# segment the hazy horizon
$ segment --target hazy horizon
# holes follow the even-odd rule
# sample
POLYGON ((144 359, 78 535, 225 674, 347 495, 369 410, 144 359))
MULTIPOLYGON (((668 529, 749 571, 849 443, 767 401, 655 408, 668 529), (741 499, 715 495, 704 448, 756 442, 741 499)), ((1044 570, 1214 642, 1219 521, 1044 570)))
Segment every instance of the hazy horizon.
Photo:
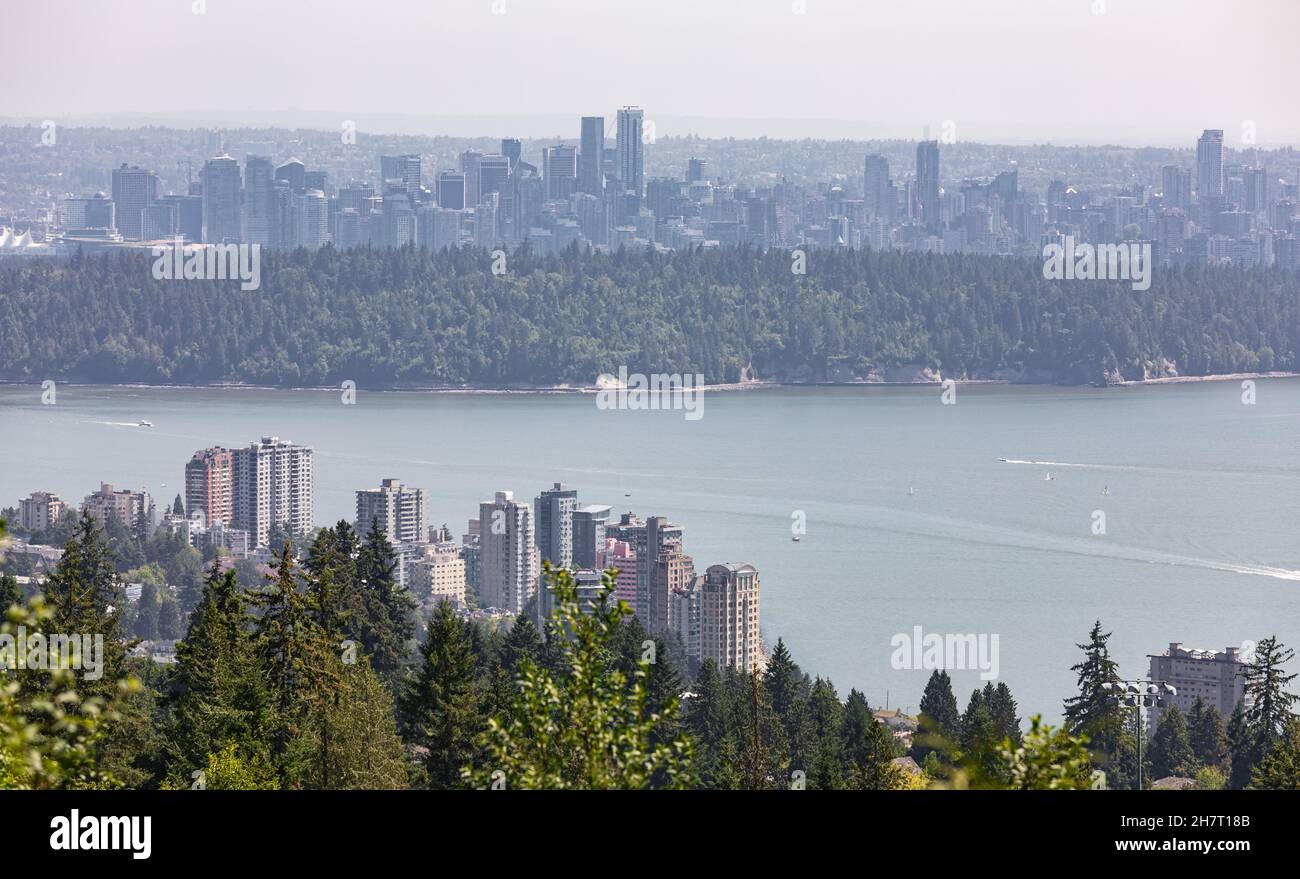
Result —
POLYGON ((1223 128, 1228 146, 1300 146, 1300 121, 1285 114, 1296 104, 1294 78, 1286 75, 1300 25, 1300 4, 1279 0, 1226 3, 1219 0, 990 0, 976 4, 953 0, 866 7, 826 0, 596 3, 591 0, 483 0, 444 6, 406 0, 259 5, 246 0, 139 0, 109 5, 83 0, 54 0, 13 8, 0 45, 17 80, 0 109, 4 121, 212 126, 337 128, 344 119, 371 133, 466 136, 576 137, 578 115, 612 115, 619 105, 641 105, 661 136, 851 139, 917 139, 950 123, 957 140, 1009 144, 1190 146, 1204 128, 1223 128), (1252 126, 1256 144, 1242 139, 1252 126))

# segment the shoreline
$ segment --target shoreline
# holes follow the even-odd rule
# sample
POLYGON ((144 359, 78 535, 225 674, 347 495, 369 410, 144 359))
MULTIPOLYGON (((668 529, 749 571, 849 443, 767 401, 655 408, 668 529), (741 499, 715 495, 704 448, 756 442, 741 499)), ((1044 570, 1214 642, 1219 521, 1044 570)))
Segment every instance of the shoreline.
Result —
MULTIPOLYGON (((1089 384, 1059 384, 1051 382, 1018 382, 1007 379, 954 379, 955 384, 961 386, 988 385, 1016 385, 1030 387, 1128 388, 1145 386, 1287 378, 1300 378, 1300 372, 1272 371, 1186 376, 1171 376, 1140 380, 1122 380, 1105 385, 1089 384)), ((451 386, 447 385, 366 387, 358 386, 355 390, 370 392, 471 395, 559 395, 592 394, 617 388, 561 384, 549 386, 508 385, 498 386, 451 386)), ((698 390, 718 392, 821 388, 928 387, 942 386, 944 379, 925 381, 846 381, 824 382, 781 382, 765 380, 701 385, 698 390)), ((58 385, 73 387, 105 387, 147 390, 189 389, 340 392, 341 386, 285 386, 242 383, 214 383, 210 384, 58 381, 58 385)), ((0 379, 0 386, 41 386, 37 381, 0 379)))

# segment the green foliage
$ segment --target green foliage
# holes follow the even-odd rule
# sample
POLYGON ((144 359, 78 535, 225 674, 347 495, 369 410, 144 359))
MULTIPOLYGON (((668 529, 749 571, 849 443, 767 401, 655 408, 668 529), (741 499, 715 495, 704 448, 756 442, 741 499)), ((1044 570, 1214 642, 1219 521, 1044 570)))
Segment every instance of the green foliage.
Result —
POLYGON ((1040 715, 1030 717, 1030 729, 1019 746, 1007 740, 998 753, 1010 780, 1009 788, 1019 790, 1080 790, 1093 788, 1093 773, 1087 738, 1072 734, 1065 729, 1056 729, 1042 723, 1040 715))
POLYGON ((625 602, 608 600, 616 587, 612 575, 604 574, 601 598, 585 614, 579 606, 577 587, 569 571, 552 569, 547 562, 544 570, 557 602, 552 620, 561 640, 559 669, 544 670, 531 660, 524 660, 513 710, 508 719, 492 718, 480 742, 485 752, 479 762, 464 769, 464 779, 475 787, 488 788, 495 782, 517 789, 604 789, 685 788, 692 783, 690 741, 683 736, 655 746, 651 740, 654 729, 677 711, 675 699, 665 711, 654 711, 646 684, 649 662, 642 662, 631 679, 618 669, 611 650, 622 620, 631 612, 625 602))
POLYGON ((1264 790, 1300 790, 1300 718, 1291 717, 1286 723, 1282 733, 1270 748, 1252 774, 1250 788, 1264 790))
POLYGON ((1151 742, 1151 773, 1153 780, 1170 776, 1187 776, 1195 773, 1196 759, 1184 717, 1177 705, 1169 704, 1162 714, 1151 742))
POLYGON ((1108 643, 1111 633, 1103 632, 1099 619, 1090 630, 1088 643, 1076 645, 1086 654, 1084 660, 1070 668, 1077 673, 1079 694, 1065 700, 1064 727, 1070 734, 1088 738, 1094 762, 1107 773, 1109 787, 1123 789, 1137 784, 1136 743, 1129 729, 1132 724, 1131 713, 1113 697, 1107 686, 1119 680, 1118 665, 1110 656, 1108 643))

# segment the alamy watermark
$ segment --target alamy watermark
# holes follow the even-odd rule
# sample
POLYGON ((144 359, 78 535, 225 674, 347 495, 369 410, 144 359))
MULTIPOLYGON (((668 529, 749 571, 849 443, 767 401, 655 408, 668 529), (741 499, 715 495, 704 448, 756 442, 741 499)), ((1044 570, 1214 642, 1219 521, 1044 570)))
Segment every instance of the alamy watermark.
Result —
POLYGON ((894 650, 891 659, 892 669, 899 670, 979 670, 981 680, 993 680, 999 676, 999 634, 924 633, 920 625, 915 625, 911 633, 900 633, 893 636, 890 643, 894 650))
POLYGON ((239 279, 244 292, 260 288, 260 244, 185 244, 183 238, 177 238, 174 244, 152 247, 153 262, 152 275, 155 280, 216 280, 239 279))
POLYGON ((6 633, 0 634, 0 671, 73 669, 83 671, 85 680, 96 681, 102 677, 104 666, 104 638, 103 634, 87 635, 29 632, 24 625, 18 625, 16 634, 6 633))
POLYGON ((1064 244, 1052 243, 1045 245, 1043 251, 1043 277, 1048 280, 1131 280, 1133 290, 1144 291, 1150 289, 1152 270, 1152 251, 1150 242, 1128 242, 1094 245, 1086 243, 1076 244, 1072 236, 1066 236, 1064 244))
POLYGON ((653 410, 684 410, 686 420, 695 421, 703 417, 704 378, 703 374, 653 373, 648 376, 640 373, 629 373, 626 366, 620 366, 618 376, 603 374, 597 377, 596 405, 600 409, 653 410))

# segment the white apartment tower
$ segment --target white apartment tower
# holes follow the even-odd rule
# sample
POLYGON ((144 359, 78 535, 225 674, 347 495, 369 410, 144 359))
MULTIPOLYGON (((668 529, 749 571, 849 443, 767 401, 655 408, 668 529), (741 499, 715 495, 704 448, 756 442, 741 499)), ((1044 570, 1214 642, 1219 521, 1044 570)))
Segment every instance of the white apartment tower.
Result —
POLYGON ((535 542, 532 509, 529 504, 517 502, 510 491, 498 491, 493 501, 480 503, 480 542, 479 593, 481 605, 520 614, 536 590, 540 564, 538 551, 535 542))
POLYGON ((267 436, 245 448, 233 450, 233 527, 248 531, 255 547, 266 547, 271 527, 284 524, 293 535, 307 534, 313 526, 313 449, 273 436, 267 436))

